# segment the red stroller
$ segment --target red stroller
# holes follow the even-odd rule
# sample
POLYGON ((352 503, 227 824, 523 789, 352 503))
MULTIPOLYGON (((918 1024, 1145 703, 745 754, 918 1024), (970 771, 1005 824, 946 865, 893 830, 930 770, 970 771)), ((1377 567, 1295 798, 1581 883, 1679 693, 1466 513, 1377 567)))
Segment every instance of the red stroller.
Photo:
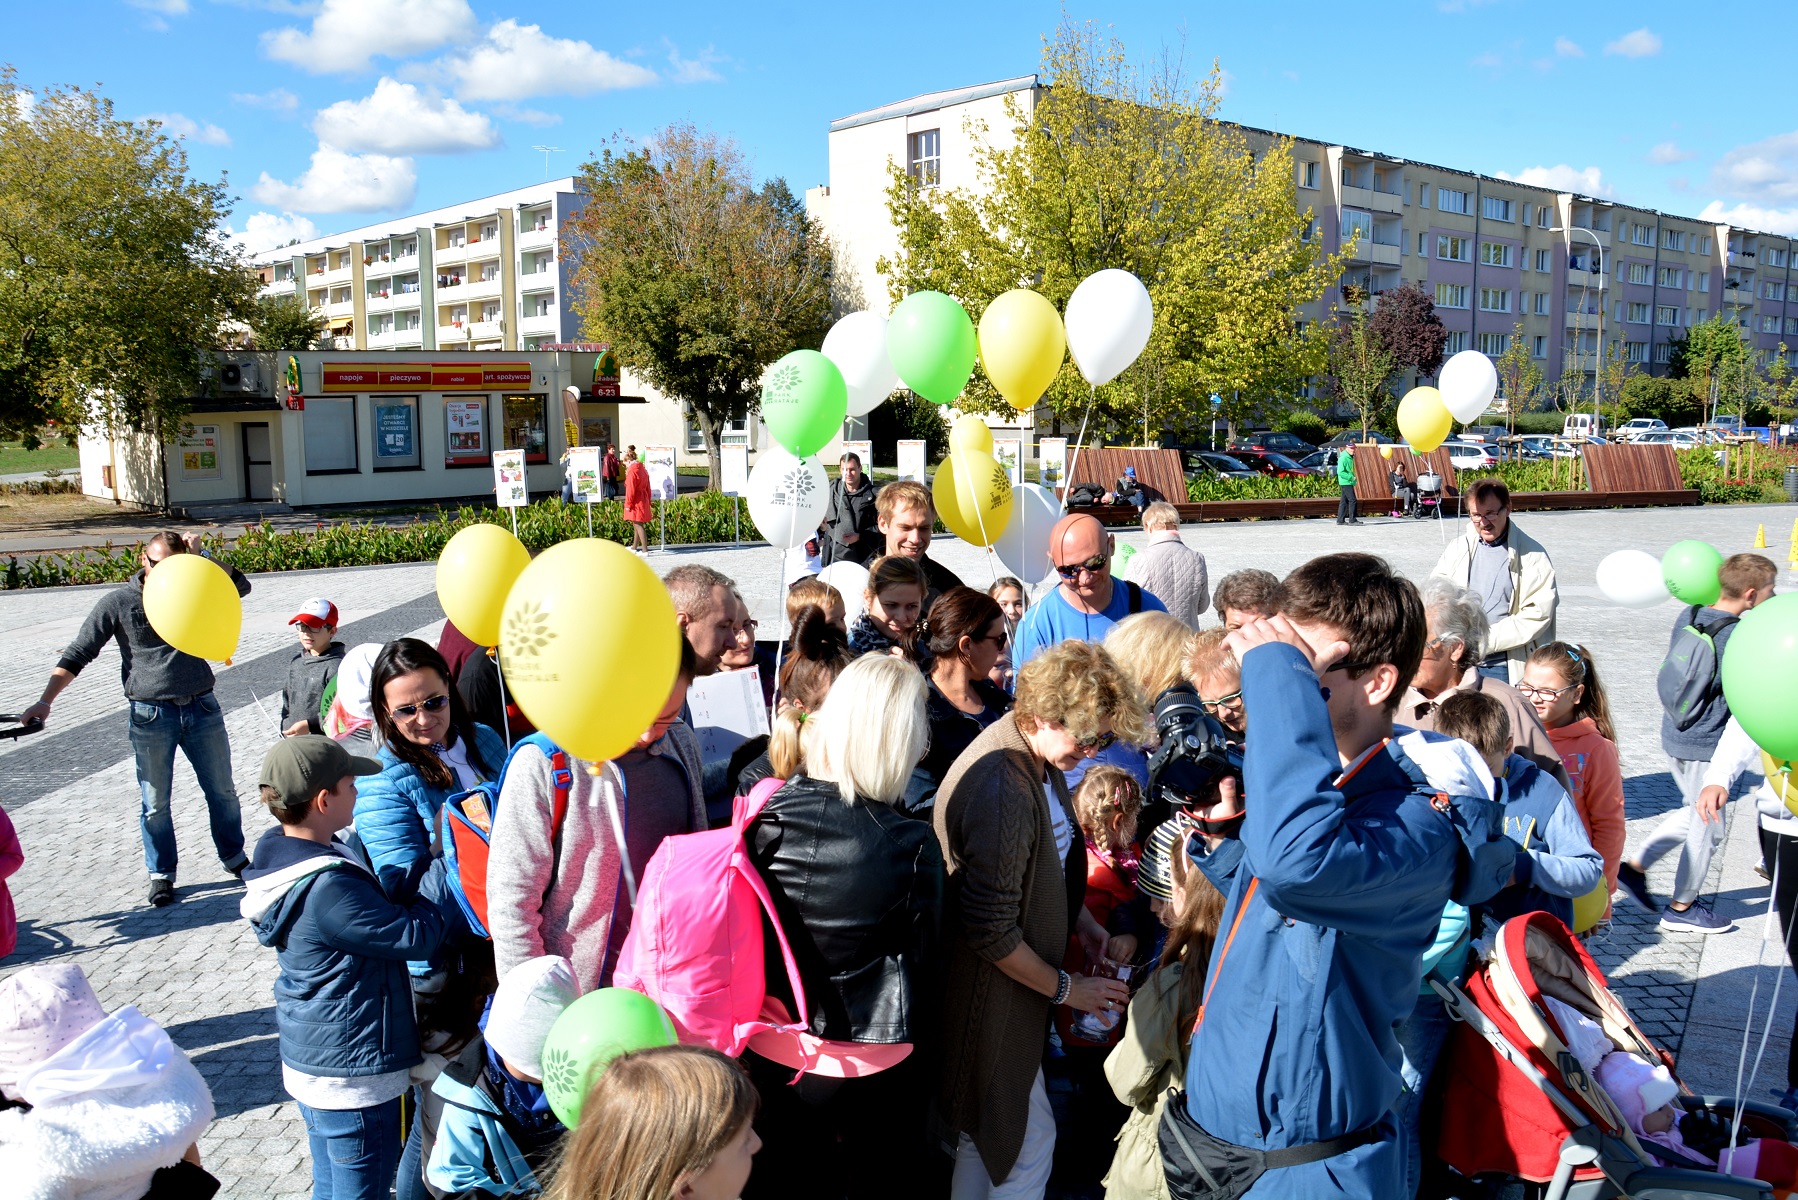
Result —
MULTIPOLYGON (((1601 1200, 1622 1196, 1645 1200, 1720 1198, 1772 1200, 1776 1192, 1764 1182, 1666 1162, 1672 1155, 1646 1147, 1625 1122, 1618 1107, 1575 1057, 1544 998, 1551 996, 1596 1022, 1616 1047, 1673 1070, 1673 1060, 1649 1041, 1606 985, 1605 978, 1582 944, 1553 916, 1540 912, 1514 918, 1500 929, 1489 961, 1461 988, 1432 981, 1457 1023, 1438 1069, 1443 1099, 1439 1157, 1463 1177, 1501 1173, 1548 1185, 1544 1200, 1601 1200)), ((1743 1135, 1791 1141, 1798 1132, 1798 1120, 1783 1108, 1750 1102, 1743 1105, 1743 1135)), ((1707 1114, 1708 1126, 1727 1142, 1728 1122, 1738 1107, 1731 1098, 1692 1095, 1682 1082, 1677 1103, 1689 1113, 1707 1114)))

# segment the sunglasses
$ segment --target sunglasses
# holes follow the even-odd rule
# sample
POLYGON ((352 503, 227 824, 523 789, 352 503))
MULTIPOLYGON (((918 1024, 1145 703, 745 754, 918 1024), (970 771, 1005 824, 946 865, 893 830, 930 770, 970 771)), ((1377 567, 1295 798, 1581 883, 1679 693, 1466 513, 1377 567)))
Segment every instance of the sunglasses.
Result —
POLYGON ((438 695, 417 703, 394 707, 390 712, 393 717, 408 720, 416 717, 421 710, 427 713, 436 713, 443 710, 449 703, 449 697, 445 695, 438 695))
POLYGON ((1214 712, 1224 707, 1240 703, 1243 691, 1239 690, 1214 700, 1208 700, 1201 697, 1200 702, 1202 708, 1208 712, 1214 712))
POLYGON ((1117 742, 1117 736, 1113 731, 1089 737, 1078 737, 1074 739, 1076 745, 1082 752, 1103 751, 1117 742))
POLYGON ((1560 688, 1541 688, 1525 684, 1517 684, 1515 690, 1527 700, 1532 701, 1539 699, 1549 702, 1553 701, 1580 684, 1570 684, 1560 688))
POLYGON ((1106 568, 1108 559, 1103 555, 1096 555, 1083 562, 1067 565, 1056 565, 1055 570, 1062 579, 1074 579, 1083 571, 1092 574, 1097 574, 1106 568))

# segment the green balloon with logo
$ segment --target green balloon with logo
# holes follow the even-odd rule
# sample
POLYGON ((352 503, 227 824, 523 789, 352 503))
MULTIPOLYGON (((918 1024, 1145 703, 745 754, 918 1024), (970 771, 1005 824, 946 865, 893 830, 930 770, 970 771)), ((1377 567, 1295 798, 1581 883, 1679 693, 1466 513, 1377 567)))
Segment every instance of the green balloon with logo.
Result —
POLYGON ((770 368, 764 379, 761 394, 761 417, 773 439, 797 458, 814 456, 840 432, 846 416, 848 400, 847 386, 838 366, 818 351, 803 349, 786 354, 770 368))
POLYGON ((629 1052, 678 1043, 678 1037, 670 1018, 656 1002, 634 990, 623 988, 603 988, 579 997, 562 1012, 549 1031, 542 1053, 543 1085, 551 1110, 567 1129, 577 1128, 587 1094, 613 1058, 629 1052))

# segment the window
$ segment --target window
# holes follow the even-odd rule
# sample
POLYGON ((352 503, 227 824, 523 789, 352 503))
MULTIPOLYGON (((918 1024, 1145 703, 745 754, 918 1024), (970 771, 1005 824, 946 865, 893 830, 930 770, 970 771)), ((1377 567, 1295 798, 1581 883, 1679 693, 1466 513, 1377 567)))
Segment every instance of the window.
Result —
POLYGON ((1658 364, 1666 364, 1671 362, 1673 346, 1667 342, 1655 344, 1654 351, 1654 362, 1658 364))
POLYGON ((420 328, 420 312, 416 309, 396 313, 395 328, 401 331, 415 331, 420 328))
POLYGON ((1550 298, 1549 293, 1534 293, 1532 310, 1535 315, 1548 315, 1550 311, 1550 298))
POLYGON ((1686 234, 1682 231, 1670 229, 1664 229, 1662 233, 1662 248, 1675 251, 1683 251, 1685 248, 1686 234))
POLYGON ((1477 338, 1477 348, 1480 353, 1496 358, 1503 355, 1509 347, 1510 335, 1499 333, 1480 333, 1477 338))
POLYGON ((1467 349, 1468 335, 1467 331, 1448 331, 1445 342, 1444 351, 1445 355, 1451 355, 1467 349))
POLYGON ((1632 244, 1647 246, 1654 246, 1654 231, 1652 227, 1638 224, 1632 224, 1632 244))
POLYGON ((1418 203, 1420 207, 1426 209, 1430 207, 1430 185, 1424 182, 1420 181, 1418 185, 1418 203))
POLYGON ((1532 358, 1543 359, 1547 358, 1548 340, 1547 335, 1536 335, 1533 340, 1532 358))
POLYGON ((1427 247, 1428 233, 1419 233, 1417 236, 1417 254, 1421 257, 1427 257, 1428 253, 1427 247))
MULTIPOLYGON (((732 415, 720 423, 718 435, 720 445, 748 444, 751 439, 748 419, 741 415, 732 415)), ((689 415, 686 425, 687 429, 687 447, 689 452, 700 453, 704 451, 703 436, 698 425, 689 415)))
POLYGON ((400 243, 400 247, 398 257, 403 258, 416 257, 418 248, 418 244, 416 239, 412 239, 400 243))
POLYGON ((1482 214, 1486 219, 1509 222, 1513 220, 1513 200, 1496 197, 1483 197, 1482 202, 1482 214))
POLYGON ((1546 273, 1552 271, 1552 251, 1548 249, 1537 249, 1535 253, 1535 270, 1546 273))
POLYGON ((1317 238, 1318 223, 1315 217, 1311 217, 1307 222, 1301 233, 1301 240, 1308 243, 1313 241, 1317 238))
POLYGON ((1655 324, 1659 326, 1677 327, 1679 313, 1676 306, 1657 306, 1655 310, 1655 324))
POLYGON ((503 421, 504 449, 524 449, 527 463, 544 463, 549 462, 545 397, 541 395, 508 395, 503 397, 503 421))
POLYGON ((1661 267, 1657 273, 1657 285, 1663 288, 1678 289, 1682 287, 1682 273, 1679 267, 1661 267))
POLYGON ((1440 283, 1436 285, 1435 298, 1436 307, 1464 309, 1468 307, 1467 298, 1468 288, 1463 285, 1440 283))
POLYGON ((314 397, 308 399, 302 418, 305 465, 308 474, 354 473, 358 471, 355 407, 354 398, 314 397))
POLYGON ((1480 293, 1480 307, 1482 311, 1506 313, 1511 312, 1511 291, 1504 289, 1481 288, 1480 293))
POLYGON ((1310 189, 1316 189, 1319 185, 1319 163, 1307 160, 1299 162, 1299 173, 1300 177, 1299 186, 1310 189))
POLYGON ((480 264, 480 280, 484 282, 496 281, 499 277, 499 266, 496 260, 480 264))
POLYGON ((1775 300, 1784 300, 1785 288, 1784 283, 1766 282, 1763 286, 1762 294, 1764 299, 1775 300))
POLYGON ((1628 265, 1627 276, 1627 281, 1632 284, 1645 285, 1650 284, 1651 270, 1647 264, 1639 263, 1632 263, 1628 265))
POLYGON ((1472 257, 1472 242, 1468 239, 1454 236, 1440 235, 1437 240, 1437 258, 1446 260, 1468 262, 1472 257))
POLYGON ((1798 335, 1798 317, 1787 317, 1784 323, 1784 333, 1787 335, 1798 335))
POLYGON ((1344 210, 1342 214, 1341 227, 1339 236, 1340 244, 1345 245, 1358 238, 1360 243, 1364 245, 1372 240, 1372 218, 1370 214, 1354 210, 1344 210))
POLYGON ((1521 209, 1521 220, 1522 224, 1526 225, 1530 224, 1535 210, 1535 206, 1527 202, 1522 204, 1521 209))
POLYGON ((1780 319, 1775 316, 1763 316, 1761 323, 1761 332, 1778 334, 1780 328, 1780 319))
POLYGON ((1698 238, 1698 253, 1708 255, 1712 253, 1713 245, 1712 238, 1708 235, 1703 235, 1698 238))
POLYGON ((1706 271, 1697 273, 1697 290, 1702 293, 1708 293, 1710 281, 1710 272, 1706 271))
POLYGON ((1789 251, 1785 249, 1768 248, 1764 253, 1765 265, 1772 267, 1784 267, 1787 263, 1789 251))
POLYGON ((553 293, 534 293, 525 296, 523 314, 528 317, 540 317, 552 315, 553 306, 553 293))
POLYGON ((275 282, 290 282, 293 278, 293 269, 291 263, 281 263, 274 267, 273 277, 275 282))
POLYGON ((1637 341, 1626 341, 1624 345, 1624 358, 1626 362, 1637 363, 1646 362, 1648 357, 1648 343, 1637 341))
POLYGON ((1643 303, 1628 303, 1626 321, 1633 323, 1647 323, 1650 318, 1650 305, 1643 303))
POLYGON ((1702 324, 1707 320, 1709 311, 1707 307, 1700 307, 1695 310, 1695 319, 1691 324, 1702 324))
POLYGON ((444 397, 446 438, 445 465, 450 467, 485 466, 490 462, 488 436, 487 397, 483 395, 449 395, 444 397))
POLYGON ((1547 229, 1551 227, 1551 210, 1546 204, 1538 209, 1537 218, 1537 224, 1539 228, 1547 229))
POLYGON ((915 132, 908 135, 908 175, 921 186, 932 187, 940 184, 940 128, 915 132))
POLYGON ((1438 207, 1441 211, 1454 213, 1465 214, 1469 213, 1469 192, 1438 188, 1438 207))
POLYGON ((1510 245, 1502 243, 1483 242, 1480 247, 1481 253, 1480 261, 1485 265, 1508 268, 1513 265, 1512 253, 1513 249, 1510 245))
POLYGON ((374 470, 416 469, 421 465, 417 437, 417 398, 410 396, 378 396, 371 399, 374 421, 374 470))

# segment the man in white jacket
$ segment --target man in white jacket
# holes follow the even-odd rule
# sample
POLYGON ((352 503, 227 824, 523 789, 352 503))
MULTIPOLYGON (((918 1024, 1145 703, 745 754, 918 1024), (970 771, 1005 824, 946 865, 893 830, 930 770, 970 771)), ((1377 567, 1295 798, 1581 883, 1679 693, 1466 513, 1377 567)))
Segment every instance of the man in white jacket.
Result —
POLYGON ((1558 597, 1555 572, 1544 548, 1510 521, 1510 493, 1502 479, 1477 479, 1464 493, 1470 529, 1446 548, 1432 572, 1480 595, 1490 624, 1490 636, 1479 672, 1507 683, 1517 683, 1531 650, 1555 639, 1555 619, 1558 597))

